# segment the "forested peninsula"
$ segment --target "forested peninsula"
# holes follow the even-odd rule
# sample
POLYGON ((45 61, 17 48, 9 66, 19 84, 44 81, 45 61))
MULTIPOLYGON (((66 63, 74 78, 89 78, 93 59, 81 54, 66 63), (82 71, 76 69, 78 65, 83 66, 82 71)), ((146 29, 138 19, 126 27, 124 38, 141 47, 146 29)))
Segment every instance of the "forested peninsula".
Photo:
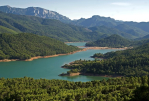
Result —
POLYGON ((110 36, 102 39, 100 39, 96 41, 86 43, 86 46, 93 47, 93 46, 100 47, 110 47, 115 48, 130 47, 131 45, 131 41, 128 40, 116 34, 114 34, 110 36))
POLYGON ((13 59, 24 60, 32 58, 30 57, 43 56, 50 56, 52 55, 67 54, 75 51, 82 50, 75 46, 69 46, 62 42, 48 37, 35 35, 35 34, 26 33, 14 34, 9 34, 3 33, 5 34, 0 34, 0 60, 9 59, 13 59))
POLYGON ((97 54, 93 55, 99 58, 103 58, 104 59, 100 60, 95 59, 94 61, 86 60, 77 60, 70 64, 66 64, 63 66, 61 67, 71 69, 71 70, 67 72, 67 75, 69 75, 72 73, 78 73, 78 72, 84 75, 88 74, 95 75, 99 75, 120 76, 138 76, 149 75, 149 66, 148 68, 149 62, 149 43, 148 43, 141 46, 131 49, 121 51, 111 52, 104 54, 97 54))

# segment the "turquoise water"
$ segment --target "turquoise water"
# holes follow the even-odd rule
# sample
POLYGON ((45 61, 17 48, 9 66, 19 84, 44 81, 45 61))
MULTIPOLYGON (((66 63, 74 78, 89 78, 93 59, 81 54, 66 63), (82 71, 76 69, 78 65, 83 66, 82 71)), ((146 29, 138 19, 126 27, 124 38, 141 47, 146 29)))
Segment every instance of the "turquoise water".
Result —
MULTIPOLYGON (((80 59, 92 60, 94 59, 89 57, 96 53, 104 53, 112 51, 116 51, 111 49, 107 49, 105 50, 90 50, 79 52, 74 54, 61 56, 48 58, 37 59, 32 61, 22 61, 4 62, 0 62, 0 77, 9 78, 17 78, 27 76, 27 77, 31 77, 37 79, 43 78, 48 79, 59 79, 73 81, 80 81, 84 82, 89 81, 96 80, 109 79, 105 77, 91 76, 83 76, 81 75, 72 77, 62 76, 57 76, 62 73, 65 73, 69 70, 67 69, 61 68, 62 65, 67 64, 73 61, 80 59)), ((84 44, 80 43, 81 44, 77 43, 77 44, 82 46, 84 44)))
POLYGON ((68 45, 81 46, 85 46, 86 42, 76 42, 72 43, 65 43, 68 45))

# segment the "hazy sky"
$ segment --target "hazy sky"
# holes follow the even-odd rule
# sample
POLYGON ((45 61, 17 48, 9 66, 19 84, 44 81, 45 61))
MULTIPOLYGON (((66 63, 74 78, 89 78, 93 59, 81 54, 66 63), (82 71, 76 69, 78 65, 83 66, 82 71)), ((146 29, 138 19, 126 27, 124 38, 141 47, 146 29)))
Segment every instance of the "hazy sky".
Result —
POLYGON ((0 0, 0 6, 8 5, 14 7, 24 8, 33 6, 34 7, 41 7, 50 10, 55 11, 61 14, 70 18, 71 19, 88 18, 94 15, 98 15, 102 16, 109 17, 113 18, 117 20, 130 21, 135 21, 139 22, 144 21, 149 21, 149 0, 0 0))

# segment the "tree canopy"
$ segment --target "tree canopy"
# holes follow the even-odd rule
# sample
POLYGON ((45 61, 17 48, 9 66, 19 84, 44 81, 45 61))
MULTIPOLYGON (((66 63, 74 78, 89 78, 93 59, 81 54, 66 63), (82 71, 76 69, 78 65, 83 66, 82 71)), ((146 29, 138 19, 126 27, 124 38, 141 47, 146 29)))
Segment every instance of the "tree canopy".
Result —
POLYGON ((105 54, 100 54, 102 53, 96 54, 93 56, 99 58, 105 58, 103 59, 91 61, 89 60, 78 60, 73 63, 69 65, 64 65, 65 69, 66 68, 72 69, 68 72, 74 72, 74 70, 80 72, 84 74, 88 73, 102 75, 111 75, 128 76, 138 76, 149 75, 149 66, 148 68, 149 62, 149 43, 148 43, 141 46, 131 49, 120 51, 113 52, 109 52, 105 54))
MULTIPOLYGON (((8 79, 2 78, 0 78, 0 100, 3 101, 27 101, 27 100, 31 101, 35 100, 42 101, 69 101, 130 101, 128 100, 135 101, 145 101, 142 99, 148 99, 148 91, 149 77, 145 76, 143 77, 128 77, 114 78, 110 78, 106 81, 105 79, 101 80, 85 82, 72 82, 64 80, 54 80, 38 79, 28 78, 30 77, 8 79), (137 93, 136 91, 142 91, 137 93)), ((144 100, 147 101, 149 100, 144 100)))
POLYGON ((114 34, 110 36, 102 39, 96 40, 98 41, 90 42, 86 43, 86 46, 91 46, 106 47, 112 47, 117 48, 130 46, 130 41, 124 38, 123 38, 120 36, 116 34, 114 34))
POLYGON ((3 33, 5 34, 0 34, 0 59, 18 59, 23 60, 28 59, 35 56, 43 56, 59 54, 64 54, 69 53, 74 51, 79 50, 79 48, 75 46, 69 46, 62 42, 45 36, 40 36, 33 34, 24 33, 16 34, 9 34, 3 33))

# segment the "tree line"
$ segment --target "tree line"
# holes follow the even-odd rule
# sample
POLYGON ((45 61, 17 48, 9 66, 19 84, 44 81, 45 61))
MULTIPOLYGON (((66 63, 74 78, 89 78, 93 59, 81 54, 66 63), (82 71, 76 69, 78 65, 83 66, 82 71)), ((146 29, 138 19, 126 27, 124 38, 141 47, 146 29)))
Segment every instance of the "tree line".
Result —
POLYGON ((148 76, 145 76, 141 77, 129 77, 113 78, 109 78, 107 81, 104 79, 100 81, 100 80, 85 82, 73 82, 62 80, 53 80, 39 79, 35 79, 27 77, 21 78, 16 78, 10 79, 0 78, 0 100, 3 101, 19 101, 36 100, 45 101, 50 100, 48 101, 54 100, 59 101, 142 101, 149 101, 149 96, 148 98, 149 90, 148 91, 149 87, 148 88, 149 82, 149 78, 148 76))

